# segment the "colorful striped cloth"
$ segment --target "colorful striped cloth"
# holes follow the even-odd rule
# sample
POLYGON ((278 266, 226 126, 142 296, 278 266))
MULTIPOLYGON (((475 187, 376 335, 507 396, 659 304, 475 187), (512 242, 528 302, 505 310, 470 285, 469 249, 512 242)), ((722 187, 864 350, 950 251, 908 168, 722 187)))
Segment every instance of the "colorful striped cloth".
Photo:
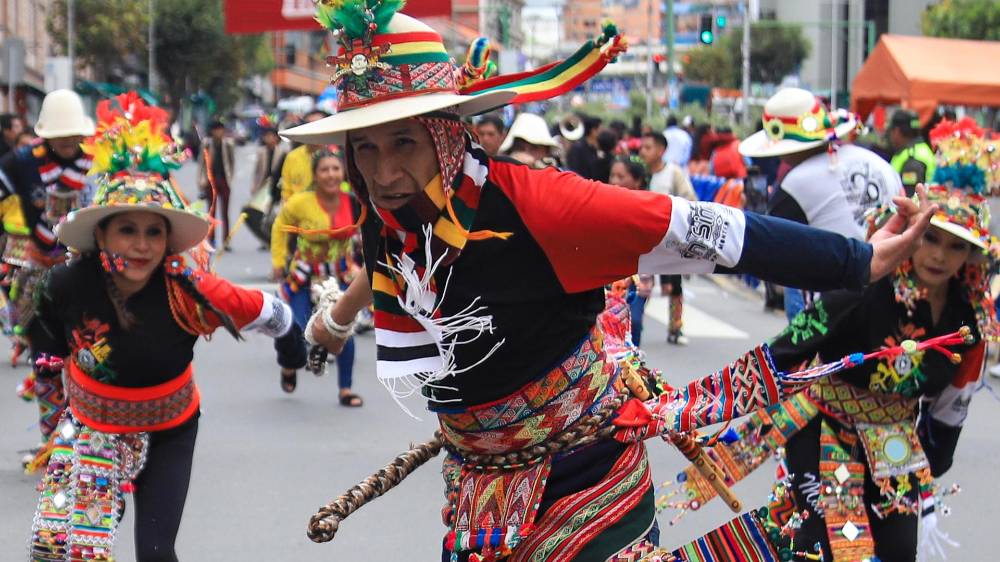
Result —
POLYGON ((459 91, 463 94, 482 94, 494 91, 514 91, 518 94, 510 103, 514 104, 545 100, 570 91, 598 73, 628 47, 624 37, 612 23, 606 23, 600 36, 585 43, 570 58, 545 65, 535 70, 501 76, 477 81, 459 91))
POLYGON ((777 562, 787 558, 780 558, 774 547, 770 542, 756 511, 752 511, 741 515, 715 530, 692 542, 676 550, 672 554, 678 560, 685 562, 777 562))
POLYGON ((377 346, 377 376, 403 410, 410 413, 401 401, 425 388, 434 388, 441 379, 475 368, 478 364, 457 366, 453 348, 493 331, 492 316, 482 314, 485 308, 474 302, 456 315, 444 318, 439 310, 445 293, 439 289, 436 276, 447 276, 447 269, 458 258, 468 241, 484 234, 488 237, 503 235, 492 233, 471 233, 482 190, 489 172, 487 154, 472 144, 462 123, 454 118, 427 116, 419 118, 435 140, 441 173, 405 205, 393 211, 374 207, 384 224, 381 235, 380 257, 372 277, 375 313, 374 317, 377 346))

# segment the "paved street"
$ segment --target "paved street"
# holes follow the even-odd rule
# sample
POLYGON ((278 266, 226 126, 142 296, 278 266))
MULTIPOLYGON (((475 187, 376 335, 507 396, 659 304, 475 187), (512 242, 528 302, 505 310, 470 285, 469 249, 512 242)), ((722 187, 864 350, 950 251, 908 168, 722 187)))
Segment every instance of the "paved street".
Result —
MULTIPOLYGON (((438 560, 443 529, 439 515, 443 500, 438 460, 433 460, 385 497, 369 505, 346 521, 334 543, 317 545, 305 538, 305 524, 316 508, 382 466, 411 442, 429 439, 435 427, 431 415, 424 413, 422 422, 412 420, 396 407, 374 377, 374 341, 370 334, 359 337, 354 389, 365 398, 365 407, 355 410, 336 405, 336 376, 317 378, 302 372, 295 394, 282 393, 270 341, 255 334, 238 343, 221 330, 211 341, 198 343, 195 368, 204 401, 194 471, 178 544, 179 556, 186 561, 225 560, 255 561, 401 559, 425 561, 438 560)), ((665 344, 666 302, 653 301, 644 337, 651 364, 663 369, 669 381, 676 384, 707 373, 782 329, 784 317, 761 312, 761 302, 741 290, 729 291, 708 280, 696 278, 685 285, 689 293, 687 315, 690 346, 679 348, 665 344)), ((965 491, 951 501, 954 513, 942 525, 962 546, 952 560, 994 560, 1000 541, 992 511, 1000 504, 999 455, 1000 404, 986 390, 977 395, 958 450, 954 468, 941 483, 959 482, 965 491)), ((28 367, 0 366, 0 549, 0 561, 17 561, 24 557, 35 501, 35 477, 22 474, 17 451, 35 443, 35 407, 19 401, 12 391, 28 367)), ((235 253, 221 255, 218 270, 235 281, 265 285, 270 261, 245 229, 234 240, 235 253)), ((660 517, 663 545, 679 545, 724 522, 731 515, 717 502, 669 527, 669 515, 660 517)), ((681 455, 662 442, 651 442, 654 476, 659 482, 671 479, 684 465, 681 455)), ((748 508, 767 500, 771 471, 766 466, 736 488, 748 508)), ((127 515, 117 553, 120 561, 133 561, 131 523, 127 515)), ((241 159, 235 202, 246 201, 250 164, 241 159)), ((182 185, 193 186, 190 164, 178 175, 182 185)))

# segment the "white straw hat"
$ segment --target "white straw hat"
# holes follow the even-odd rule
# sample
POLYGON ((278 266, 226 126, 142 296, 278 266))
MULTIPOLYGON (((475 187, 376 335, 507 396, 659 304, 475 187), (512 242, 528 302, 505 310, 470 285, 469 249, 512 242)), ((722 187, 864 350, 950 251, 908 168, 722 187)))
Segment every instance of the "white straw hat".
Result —
POLYGON ((59 89, 47 94, 43 100, 37 123, 34 128, 36 134, 41 138, 48 139, 76 136, 89 136, 95 133, 95 122, 85 113, 82 101, 78 94, 69 89, 59 89))
POLYGON ((833 141, 844 136, 858 126, 855 115, 845 111, 834 114, 828 114, 820 101, 809 91, 797 88, 787 88, 778 92, 766 102, 762 118, 764 128, 741 142, 738 149, 741 154, 751 157, 769 157, 786 155, 811 149, 833 141))
POLYGON ((520 113, 515 119, 500 147, 500 152, 506 152, 511 149, 516 139, 520 139, 530 144, 555 148, 559 147, 558 143, 549 132, 548 126, 541 116, 530 113, 520 113))

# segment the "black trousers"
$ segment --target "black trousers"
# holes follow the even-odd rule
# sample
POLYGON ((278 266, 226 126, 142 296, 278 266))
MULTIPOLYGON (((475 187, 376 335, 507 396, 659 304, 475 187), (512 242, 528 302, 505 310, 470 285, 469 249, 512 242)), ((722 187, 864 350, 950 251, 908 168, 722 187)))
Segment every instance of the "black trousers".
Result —
POLYGON ((682 275, 661 275, 660 280, 661 286, 670 284, 671 286, 670 296, 683 296, 682 281, 682 275))
POLYGON ((152 432, 145 466, 135 481, 134 503, 135 511, 135 545, 137 562, 177 562, 175 543, 187 495, 190 479, 194 449, 198 428, 198 419, 197 417, 177 428, 160 432, 152 432))

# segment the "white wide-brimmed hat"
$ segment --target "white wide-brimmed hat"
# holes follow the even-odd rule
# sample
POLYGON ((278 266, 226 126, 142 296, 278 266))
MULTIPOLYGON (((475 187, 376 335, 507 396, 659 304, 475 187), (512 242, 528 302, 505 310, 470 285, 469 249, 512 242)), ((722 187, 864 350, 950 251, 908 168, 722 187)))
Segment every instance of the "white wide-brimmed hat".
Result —
POLYGON ((161 178, 150 178, 129 176, 116 179, 101 186, 93 205, 71 212, 56 226, 55 233, 60 240, 69 247, 81 252, 96 250, 95 228, 104 220, 118 214, 133 211, 146 211, 163 216, 171 226, 167 242, 170 253, 180 253, 196 246, 206 238, 211 225, 207 217, 189 209, 173 188, 169 181, 161 178))
MULTIPOLYGON (((281 135, 293 141, 311 144, 343 144, 346 132, 442 110, 464 116, 473 115, 506 105, 515 97, 516 92, 494 91, 476 95, 460 95, 454 66, 439 34, 422 22, 400 13, 394 13, 385 25, 378 25, 376 13, 376 29, 373 34, 366 29, 355 31, 348 26, 338 29, 342 44, 347 37, 350 47, 341 46, 337 56, 329 57, 327 62, 336 68, 333 81, 340 85, 336 114, 313 122, 281 131, 281 135)), ((321 22, 324 6, 319 4, 321 22)), ((330 21, 328 27, 333 27, 335 22, 330 21)))
POLYGON ((530 144, 554 148, 558 148, 559 144, 551 135, 547 124, 541 116, 530 113, 520 113, 515 119, 500 147, 500 152, 506 152, 511 149, 516 139, 520 139, 530 144))
POLYGON ((95 133, 95 123, 86 113, 81 99, 77 93, 67 89, 58 89, 47 94, 43 100, 38 119, 34 128, 36 134, 41 138, 48 139, 77 136, 89 136, 95 133))
POLYGON ((801 152, 826 144, 844 136, 857 127, 858 122, 854 115, 843 110, 829 115, 820 100, 809 91, 797 88, 787 88, 778 92, 766 102, 762 118, 763 130, 759 131, 742 141, 739 146, 739 153, 749 157, 775 157, 801 152))

